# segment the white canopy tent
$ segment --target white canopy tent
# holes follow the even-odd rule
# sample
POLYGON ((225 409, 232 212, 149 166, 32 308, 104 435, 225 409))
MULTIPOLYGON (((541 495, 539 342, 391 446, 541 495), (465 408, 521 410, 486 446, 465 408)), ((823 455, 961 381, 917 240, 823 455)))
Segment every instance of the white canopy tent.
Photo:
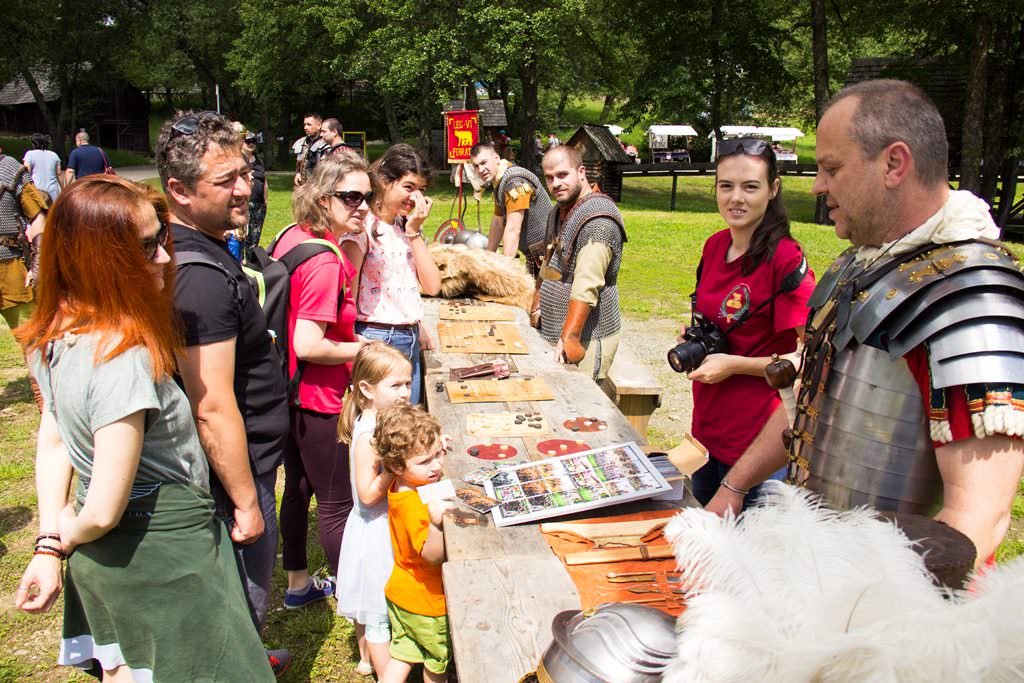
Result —
MULTIPOLYGON (((798 129, 790 127, 726 126, 721 126, 721 132, 724 139, 748 136, 769 139, 773 142, 786 142, 793 143, 790 150, 777 151, 776 156, 779 161, 789 161, 796 162, 798 158, 795 149, 795 142, 797 138, 805 136, 803 132, 798 129)), ((713 162, 717 157, 717 142, 712 131, 708 136, 711 141, 711 158, 713 162)))
POLYGON ((688 125, 653 125, 648 128, 647 134, 653 162, 663 161, 684 160, 689 161, 689 153, 687 149, 673 150, 670 146, 670 137, 697 137, 696 129, 688 125))

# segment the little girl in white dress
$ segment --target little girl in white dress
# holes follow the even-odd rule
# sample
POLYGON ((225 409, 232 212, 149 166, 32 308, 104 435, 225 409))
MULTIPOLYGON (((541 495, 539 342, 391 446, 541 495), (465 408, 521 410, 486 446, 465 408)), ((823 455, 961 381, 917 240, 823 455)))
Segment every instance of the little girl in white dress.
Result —
POLYGON ((349 444, 353 506, 347 521, 340 553, 337 592, 338 614, 346 617, 355 624, 360 656, 356 672, 367 675, 375 672, 380 678, 389 662, 390 627, 384 592, 385 585, 392 571, 393 559, 387 511, 387 491, 394 477, 381 467, 372 440, 378 411, 393 404, 409 402, 412 366, 401 352, 382 342, 371 342, 360 350, 353 364, 351 391, 345 403, 339 425, 339 439, 349 444))

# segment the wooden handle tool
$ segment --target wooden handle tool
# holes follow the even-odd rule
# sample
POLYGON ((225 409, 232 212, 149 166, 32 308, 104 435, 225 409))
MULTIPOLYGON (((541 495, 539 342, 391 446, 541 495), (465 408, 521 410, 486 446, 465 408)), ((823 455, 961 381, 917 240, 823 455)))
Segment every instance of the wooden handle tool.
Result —
POLYGON ((565 554, 565 563, 568 565, 597 564, 622 561, 642 561, 652 559, 666 559, 674 557, 672 545, 664 545, 652 546, 642 545, 634 547, 602 550, 596 550, 565 554))

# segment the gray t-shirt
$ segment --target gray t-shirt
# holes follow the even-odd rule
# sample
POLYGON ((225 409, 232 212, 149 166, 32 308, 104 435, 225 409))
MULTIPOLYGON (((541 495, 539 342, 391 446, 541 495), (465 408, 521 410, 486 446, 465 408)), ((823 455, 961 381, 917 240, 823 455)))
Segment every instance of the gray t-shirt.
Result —
MULTIPOLYGON (((162 483, 183 483, 209 494, 209 470, 185 394, 170 377, 154 383, 151 358, 145 347, 136 346, 105 362, 94 364, 97 336, 92 334, 78 335, 67 334, 49 345, 46 353, 33 355, 32 366, 47 408, 56 418, 59 432, 84 490, 91 479, 94 456, 94 432, 140 410, 146 410, 145 429, 139 465, 132 487, 132 498, 149 493, 162 483)), ((112 349, 118 342, 114 338, 104 346, 112 349)))

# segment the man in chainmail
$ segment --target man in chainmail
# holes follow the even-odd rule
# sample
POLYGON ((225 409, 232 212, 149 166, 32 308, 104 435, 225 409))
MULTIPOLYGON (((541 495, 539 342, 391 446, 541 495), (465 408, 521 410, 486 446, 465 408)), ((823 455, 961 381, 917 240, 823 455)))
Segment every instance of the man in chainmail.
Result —
POLYGON ((557 360, 578 365, 596 380, 606 377, 614 359, 620 336, 620 311, 617 281, 626 235, 622 217, 613 200, 590 186, 579 151, 569 146, 557 146, 543 155, 542 166, 547 186, 558 206, 550 212, 546 230, 546 243, 551 246, 550 256, 541 270, 540 303, 540 328, 542 336, 554 345, 557 360))
MULTIPOLYGON (((48 202, 46 196, 33 185, 29 170, 16 159, 3 153, 0 148, 0 313, 11 330, 29 319, 34 309, 32 289, 36 280, 39 249, 48 202)), ((43 407, 38 390, 33 381, 32 386, 38 406, 43 407)))
POLYGON ((518 249, 526 258, 531 272, 536 275, 540 259, 543 255, 544 233, 551 207, 551 201, 540 180, 530 171, 501 158, 492 143, 482 142, 473 146, 470 153, 471 164, 484 181, 493 185, 494 211, 488 236, 488 250, 497 251, 500 245, 504 256, 514 257, 518 249))

